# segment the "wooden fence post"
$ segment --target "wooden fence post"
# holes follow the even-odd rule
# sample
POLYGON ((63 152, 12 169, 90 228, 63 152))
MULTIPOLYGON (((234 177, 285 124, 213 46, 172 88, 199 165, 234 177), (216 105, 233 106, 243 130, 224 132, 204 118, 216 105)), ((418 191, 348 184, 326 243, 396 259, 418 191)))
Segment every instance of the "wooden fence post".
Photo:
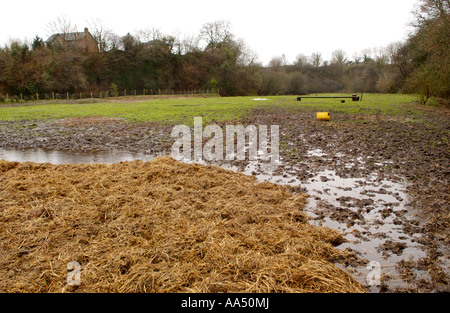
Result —
POLYGON ((65 99, 69 99, 69 92, 67 92, 67 98, 65 99))

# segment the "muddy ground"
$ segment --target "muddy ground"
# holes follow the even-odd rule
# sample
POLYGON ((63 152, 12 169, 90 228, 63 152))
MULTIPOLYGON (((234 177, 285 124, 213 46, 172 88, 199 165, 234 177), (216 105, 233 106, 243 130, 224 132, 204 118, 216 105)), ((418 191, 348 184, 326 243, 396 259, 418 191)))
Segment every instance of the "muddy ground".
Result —
MULTIPOLYGON (((314 223, 339 229, 344 233, 348 243, 342 243, 342 248, 354 251, 356 257, 342 261, 342 266, 353 273, 372 292, 449 292, 448 282, 450 270, 449 237, 449 190, 450 164, 448 134, 450 130, 449 112, 431 108, 424 109, 422 116, 411 116, 353 115, 342 113, 332 113, 330 122, 316 121, 312 112, 287 111, 279 106, 269 109, 254 109, 250 116, 239 122, 245 125, 280 125, 280 148, 282 164, 275 172, 268 175, 260 172, 248 162, 235 162, 226 165, 249 174, 295 186, 300 191, 307 190, 310 195, 308 211, 314 223), (381 282, 377 284, 367 284, 367 278, 370 273, 370 261, 381 262, 381 282)), ((150 156, 170 153, 173 141, 170 137, 172 126, 153 123, 131 123, 119 119, 97 118, 83 118, 44 122, 28 121, 0 122, 0 148, 14 151, 31 149, 60 150, 79 152, 108 151, 123 151, 150 156)))
MULTIPOLYGON (((281 146, 284 166, 293 168, 298 180, 311 184, 311 177, 321 185, 334 186, 327 181, 336 179, 341 186, 335 186, 334 193, 323 187, 316 195, 316 206, 312 209, 316 220, 330 226, 346 224, 341 231, 352 234, 355 241, 364 247, 376 242, 373 249, 385 259, 390 259, 382 273, 382 284, 377 288, 370 288, 371 291, 408 292, 448 292, 449 258, 449 229, 450 213, 449 208, 450 146, 447 138, 450 128, 449 115, 437 110, 425 110, 422 116, 413 118, 409 116, 385 117, 379 115, 361 116, 334 113, 330 122, 319 122, 314 120, 314 114, 285 112, 276 109, 269 114, 256 110, 248 123, 287 125, 281 131, 281 146), (345 192, 360 188, 356 196, 345 196, 345 192), (352 227, 356 224, 366 226, 368 217, 373 219, 371 227, 352 227), (404 248, 415 248, 409 256, 404 248), (370 216, 371 211, 377 211, 378 216, 370 216), (355 184, 347 185, 348 180, 355 184)), ((371 253, 364 253, 365 249, 356 249, 358 255, 370 262, 372 257, 384 264, 371 253)), ((351 261, 346 265, 352 266, 351 261)))

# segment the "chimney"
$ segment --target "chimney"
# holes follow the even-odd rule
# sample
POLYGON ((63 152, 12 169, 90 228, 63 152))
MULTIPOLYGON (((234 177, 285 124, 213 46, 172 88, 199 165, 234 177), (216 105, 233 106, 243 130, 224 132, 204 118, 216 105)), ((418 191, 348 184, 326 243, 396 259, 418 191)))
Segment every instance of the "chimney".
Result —
POLYGON ((88 31, 88 28, 86 27, 85 26, 84 31, 87 35, 88 31))

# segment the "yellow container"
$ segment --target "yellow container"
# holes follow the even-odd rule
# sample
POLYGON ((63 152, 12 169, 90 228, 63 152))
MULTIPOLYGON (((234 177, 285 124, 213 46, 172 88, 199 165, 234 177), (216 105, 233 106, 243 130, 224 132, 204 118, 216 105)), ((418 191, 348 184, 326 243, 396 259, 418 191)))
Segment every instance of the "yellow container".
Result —
POLYGON ((317 115, 317 120, 321 120, 328 121, 330 120, 329 112, 318 112, 317 115))

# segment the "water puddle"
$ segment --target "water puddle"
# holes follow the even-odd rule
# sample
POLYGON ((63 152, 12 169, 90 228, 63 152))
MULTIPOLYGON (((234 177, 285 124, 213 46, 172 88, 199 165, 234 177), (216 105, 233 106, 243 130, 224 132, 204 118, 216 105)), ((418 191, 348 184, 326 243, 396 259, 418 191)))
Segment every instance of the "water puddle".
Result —
MULTIPOLYGON (((416 242, 420 235, 412 235, 404 231, 403 225, 414 217, 408 207, 408 196, 405 191, 406 183, 391 182, 385 179, 379 180, 376 174, 367 179, 351 178, 341 178, 333 171, 327 170, 319 173, 302 186, 306 188, 310 198, 306 211, 313 219, 313 223, 319 226, 327 226, 342 232, 348 241, 338 247, 343 249, 350 248, 362 257, 370 262, 379 262, 384 280, 390 288, 407 288, 408 286, 402 279, 394 266, 401 260, 407 261, 411 260, 416 261, 421 258, 425 258, 426 254, 416 242)), ((370 271, 365 267, 354 269, 359 272, 360 279, 365 278, 370 271)), ((417 273, 425 277, 426 273, 417 273)), ((377 291, 372 286, 371 291, 377 291)))
POLYGON ((44 163, 61 164, 66 163, 79 164, 84 163, 88 164, 99 163, 105 163, 109 164, 136 160, 149 161, 155 158, 155 155, 149 155, 141 153, 131 153, 117 150, 113 151, 84 152, 62 151, 47 151, 42 149, 20 150, 12 150, 0 149, 0 159, 13 162, 29 162, 44 163))
MULTIPOLYGON (((368 177, 360 178, 342 178, 333 170, 319 170, 304 182, 296 173, 301 169, 297 167, 284 167, 282 173, 278 174, 259 172, 259 165, 255 162, 250 162, 244 170, 245 174, 255 174, 260 181, 268 181, 280 184, 303 187, 310 197, 305 212, 311 216, 313 225, 330 227, 343 233, 347 242, 340 245, 339 249, 350 249, 363 259, 367 260, 366 264, 352 267, 347 266, 345 270, 351 270, 356 279, 369 288, 369 292, 380 292, 380 286, 367 281, 368 275, 373 271, 373 267, 366 267, 367 263, 379 265, 381 278, 384 284, 392 290, 409 287, 395 267, 399 261, 415 261, 426 257, 426 253, 417 241, 422 234, 411 234, 404 231, 403 225, 414 219, 413 208, 408 205, 409 200, 406 191, 406 180, 398 179, 392 181, 382 178, 376 173, 371 173, 368 177)), ((317 149, 308 151, 307 156, 311 158, 324 158, 328 155, 317 149)), ((364 167, 364 160, 358 158, 349 162, 350 166, 364 167)), ((417 279, 431 279, 426 271, 415 271, 417 279)), ((379 164, 380 168, 386 164, 379 164)))

